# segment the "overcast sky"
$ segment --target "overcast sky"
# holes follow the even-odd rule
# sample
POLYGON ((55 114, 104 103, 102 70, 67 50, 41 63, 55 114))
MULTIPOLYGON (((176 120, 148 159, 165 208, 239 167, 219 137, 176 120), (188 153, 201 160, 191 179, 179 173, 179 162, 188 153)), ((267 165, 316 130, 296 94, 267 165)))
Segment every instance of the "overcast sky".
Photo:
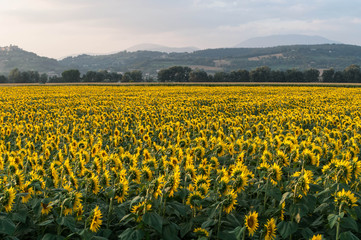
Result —
POLYGON ((200 48, 231 47, 249 38, 277 34, 295 34, 318 35, 332 40, 349 44, 361 45, 361 0, 238 0, 98 0, 0 0, 0 46, 17 45, 25 50, 34 52, 42 56, 57 58, 83 53, 110 53, 124 50, 134 45, 144 43, 152 43, 175 47, 181 47, 192 46, 200 48))

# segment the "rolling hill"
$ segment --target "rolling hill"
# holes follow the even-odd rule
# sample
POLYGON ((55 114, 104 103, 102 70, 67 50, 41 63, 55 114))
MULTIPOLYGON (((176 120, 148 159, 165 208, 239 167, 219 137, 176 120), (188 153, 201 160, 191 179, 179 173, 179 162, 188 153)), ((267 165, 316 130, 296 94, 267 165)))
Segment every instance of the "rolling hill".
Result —
POLYGON ((83 73, 92 70, 92 71, 105 70, 117 72, 124 72, 134 70, 140 70, 151 75, 156 75, 157 71, 161 69, 176 65, 187 66, 194 68, 203 69, 210 73, 220 71, 230 71, 240 69, 245 69, 250 70, 262 66, 268 66, 273 69, 284 70, 294 68, 302 70, 312 68, 322 69, 333 68, 337 70, 341 70, 352 64, 361 65, 361 46, 348 45, 344 44, 317 44, 315 45, 291 45, 274 47, 256 48, 226 48, 199 50, 189 53, 169 53, 157 51, 140 51, 132 52, 124 51, 112 54, 104 55, 81 55, 73 57, 68 57, 61 60, 57 60, 39 56, 34 53, 28 52, 15 46, 0 48, 0 73, 7 74, 14 68, 18 68, 22 71, 29 70, 35 70, 40 72, 55 73, 59 74, 63 71, 69 69, 78 69, 83 73))

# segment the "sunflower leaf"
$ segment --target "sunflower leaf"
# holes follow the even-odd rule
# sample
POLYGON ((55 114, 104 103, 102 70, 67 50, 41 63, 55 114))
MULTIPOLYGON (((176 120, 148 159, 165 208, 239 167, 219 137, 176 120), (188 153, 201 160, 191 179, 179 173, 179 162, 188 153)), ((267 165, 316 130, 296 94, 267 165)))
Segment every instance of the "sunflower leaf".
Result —
POLYGON ((277 226, 278 231, 284 239, 288 237, 297 231, 298 225, 294 222, 288 221, 290 222, 282 221, 277 226))
POLYGON ((162 226, 163 222, 162 217, 157 214, 158 213, 151 212, 146 212, 142 218, 143 222, 145 223, 156 230, 157 232, 162 233, 162 226))
POLYGON ((9 218, 5 217, 0 217, 0 233, 6 234, 8 235, 12 235, 14 233, 15 229, 15 225, 9 218))

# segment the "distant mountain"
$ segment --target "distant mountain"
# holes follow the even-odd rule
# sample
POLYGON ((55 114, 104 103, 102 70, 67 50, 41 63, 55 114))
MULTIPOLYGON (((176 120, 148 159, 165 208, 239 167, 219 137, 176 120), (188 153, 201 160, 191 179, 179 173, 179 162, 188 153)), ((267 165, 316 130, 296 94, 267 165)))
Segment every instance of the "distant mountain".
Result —
POLYGON ((93 71, 106 70, 112 72, 125 72, 135 70, 140 70, 145 74, 149 74, 155 76, 160 69, 168 68, 172 66, 188 66, 194 69, 202 69, 210 73, 221 71, 231 71, 241 69, 251 70, 261 66, 269 66, 271 69, 278 70, 296 69, 303 70, 311 68, 322 69, 334 68, 336 70, 342 70, 352 64, 361 65, 361 46, 348 45, 344 44, 317 44, 315 45, 291 45, 274 47, 254 48, 226 48, 199 50, 189 53, 178 53, 174 52, 170 53, 157 51, 124 51, 112 54, 96 55, 89 55, 83 54, 58 60, 39 56, 34 53, 28 52, 18 47, 14 46, 0 48, 0 74, 8 74, 13 68, 17 68, 21 71, 25 71, 32 70, 41 72, 61 74, 64 70, 73 69, 78 69, 83 75, 88 71, 93 71))
POLYGON ((193 52, 200 49, 196 48, 197 47, 169 47, 156 44, 146 43, 142 44, 139 44, 131 47, 125 50, 132 52, 141 51, 155 51, 169 53, 176 52, 174 53, 193 52))
POLYGON ((243 47, 244 48, 267 47, 283 46, 290 45, 306 45, 325 44, 329 44, 340 43, 320 36, 313 36, 293 34, 288 34, 290 35, 274 35, 262 37, 257 37, 246 40, 236 45, 235 47, 239 48, 243 47))
POLYGON ((46 72, 51 74, 54 73, 58 73, 64 69, 57 60, 51 58, 43 57, 39 56, 34 53, 25 51, 17 46, 11 45, 4 47, 0 47, 0 73, 5 73, 5 74, 9 73, 12 69, 17 68, 20 70, 24 70, 28 71, 30 70, 42 72, 46 72))

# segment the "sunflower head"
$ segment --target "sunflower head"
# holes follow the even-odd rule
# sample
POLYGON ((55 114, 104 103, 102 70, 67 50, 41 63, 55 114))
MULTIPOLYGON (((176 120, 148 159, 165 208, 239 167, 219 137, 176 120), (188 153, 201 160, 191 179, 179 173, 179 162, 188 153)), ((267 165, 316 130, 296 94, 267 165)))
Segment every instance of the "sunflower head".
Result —
POLYGON ((97 205, 96 207, 92 212, 90 216, 90 227, 89 229, 93 232, 97 232, 99 229, 102 223, 102 215, 101 211, 97 205))
POLYGON ((277 231, 275 220, 276 219, 272 218, 270 219, 269 219, 265 225, 265 230, 266 234, 265 236, 265 240, 274 240, 276 236, 276 229, 277 231))
POLYGON ((10 212, 12 209, 13 205, 16 195, 16 190, 12 187, 8 188, 10 189, 5 189, 4 192, 4 196, 1 198, 0 199, 1 205, 5 207, 6 212, 10 212))
POLYGON ((245 216, 245 226, 247 227, 249 234, 249 236, 253 236, 257 229, 259 224, 258 221, 258 213, 254 211, 255 212, 250 212, 249 214, 245 216))
POLYGON ((209 237, 209 233, 206 229, 202 228, 195 228, 197 229, 193 229, 195 230, 193 231, 197 237, 197 238, 201 238, 203 237, 207 238, 209 237))
POLYGON ((335 202, 337 206, 341 207, 341 205, 345 206, 346 207, 354 207, 358 205, 356 203, 358 199, 355 196, 351 191, 345 191, 345 189, 341 189, 343 190, 337 192, 335 196, 335 202))
POLYGON ((224 202, 223 204, 224 210, 227 214, 231 212, 231 211, 235 209, 235 205, 237 204, 237 194, 232 190, 227 192, 224 196, 224 202))

